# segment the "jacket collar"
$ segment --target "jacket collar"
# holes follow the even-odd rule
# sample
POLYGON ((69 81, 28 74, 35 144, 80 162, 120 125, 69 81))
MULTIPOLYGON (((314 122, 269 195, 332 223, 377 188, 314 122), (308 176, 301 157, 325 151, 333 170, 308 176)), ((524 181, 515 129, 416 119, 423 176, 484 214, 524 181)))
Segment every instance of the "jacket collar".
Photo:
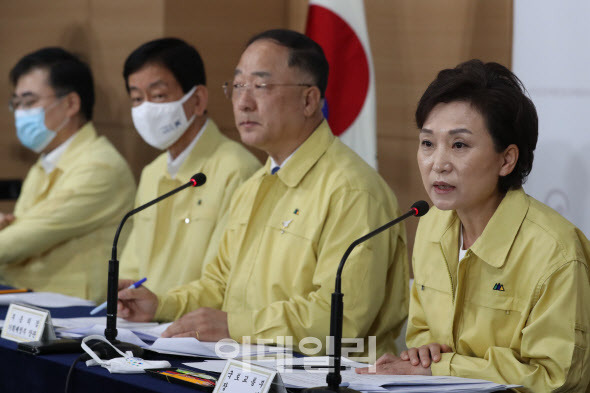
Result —
MULTIPOLYGON (((283 183, 292 188, 297 186, 305 176, 327 150, 335 138, 325 118, 316 129, 298 149, 289 160, 276 174, 283 183)), ((270 170, 271 160, 269 156, 266 162, 264 168, 258 172, 258 176, 270 175, 270 170)))
MULTIPOLYGON (((491 266, 498 268, 503 266, 529 208, 529 202, 522 188, 508 191, 486 226, 482 234, 470 248, 473 253, 491 266)), ((439 214, 432 224, 429 240, 447 247, 446 253, 453 255, 458 254, 460 226, 460 221, 455 211, 439 214)))
POLYGON ((174 179, 172 179, 168 171, 168 157, 169 153, 165 151, 158 156, 149 166, 154 170, 152 173, 158 174, 156 180, 144 183, 152 185, 149 187, 154 187, 153 192, 158 193, 157 189, 159 182, 165 179, 183 184, 188 181, 195 174, 203 170, 206 162, 218 148, 221 143, 223 143, 224 137, 219 130, 217 126, 210 117, 207 122, 207 126, 201 131, 201 136, 180 167, 174 179))
POLYGON ((87 122, 84 126, 77 131, 69 145, 56 163, 56 167, 63 171, 64 171, 71 166, 73 161, 77 159, 80 154, 85 154, 87 151, 87 146, 93 142, 97 137, 96 131, 92 122, 87 122))
POLYGON ((507 256, 513 244, 517 234, 528 211, 529 206, 529 202, 522 188, 509 191, 505 196, 484 230, 482 234, 471 247, 473 253, 492 266, 498 268, 504 265, 507 256))
MULTIPOLYGON (((207 122, 207 126, 202 130, 202 134, 183 164, 181 165, 175 178, 182 182, 188 181, 195 174, 203 169, 204 165, 208 159, 218 147, 221 143, 223 139, 221 133, 213 120, 209 118, 207 122)), ((168 171, 166 169, 164 172, 169 177, 168 171)))

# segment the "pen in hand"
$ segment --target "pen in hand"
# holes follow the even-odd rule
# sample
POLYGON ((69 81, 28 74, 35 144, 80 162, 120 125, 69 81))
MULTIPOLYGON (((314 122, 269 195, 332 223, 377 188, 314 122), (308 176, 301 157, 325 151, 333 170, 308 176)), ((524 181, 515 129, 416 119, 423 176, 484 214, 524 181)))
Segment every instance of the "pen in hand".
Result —
MULTIPOLYGON (((93 315, 106 308, 107 304, 106 300, 105 302, 90 311, 90 315, 93 315)), ((128 289, 134 289, 139 287, 148 279, 144 277, 140 280, 134 283, 127 288, 128 289)))

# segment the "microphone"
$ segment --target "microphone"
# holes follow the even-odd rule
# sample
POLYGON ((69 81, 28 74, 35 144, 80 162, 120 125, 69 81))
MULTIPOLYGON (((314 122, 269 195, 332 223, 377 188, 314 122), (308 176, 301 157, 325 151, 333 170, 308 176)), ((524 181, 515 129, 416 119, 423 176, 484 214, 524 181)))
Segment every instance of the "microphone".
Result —
POLYGON ((331 370, 326 377, 327 387, 317 387, 303 390, 303 392, 337 392, 348 393, 357 392, 356 390, 340 387, 342 380, 340 371, 341 367, 341 357, 343 314, 343 295, 341 292, 341 276, 344 265, 349 255, 355 247, 369 239, 411 216, 421 217, 428 212, 429 206, 427 202, 421 200, 414 203, 408 212, 382 226, 362 237, 352 242, 344 254, 341 260, 337 271, 335 285, 335 290, 332 294, 331 305, 330 335, 334 340, 334 344, 333 365, 329 367, 331 370))
MULTIPOLYGON (((116 340, 117 334, 116 324, 117 310, 119 261, 117 259, 117 245, 120 233, 123 226, 127 219, 133 215, 189 187, 199 187, 206 183, 206 176, 202 173, 197 173, 185 184, 151 201, 128 212, 123 218, 119 225, 114 238, 112 249, 112 255, 109 261, 108 274, 107 305, 107 322, 105 332, 105 337, 112 343, 124 352, 131 349, 142 350, 139 347, 129 344, 119 342, 116 340)), ((134 355, 137 356, 135 352, 134 350, 134 355)), ((119 357, 119 354, 114 355, 119 357)))

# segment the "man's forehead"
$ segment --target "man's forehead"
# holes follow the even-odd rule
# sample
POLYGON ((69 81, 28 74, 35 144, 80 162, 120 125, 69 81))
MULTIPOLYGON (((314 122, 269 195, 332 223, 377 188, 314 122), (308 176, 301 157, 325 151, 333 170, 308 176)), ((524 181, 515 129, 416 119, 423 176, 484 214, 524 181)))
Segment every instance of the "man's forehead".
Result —
POLYGON ((53 90, 49 82, 49 70, 45 68, 35 68, 30 71, 22 75, 16 82, 15 91, 19 91, 21 95, 22 94, 31 92, 34 93, 40 90, 53 90))
POLYGON ((169 84, 171 80, 176 81, 176 77, 173 73, 166 65, 155 62, 151 62, 144 65, 129 75, 129 82, 140 79, 144 80, 157 81, 167 81, 169 84))
POLYGON ((137 89, 145 89, 162 88, 180 86, 175 79, 160 75, 149 75, 142 77, 135 77, 131 75, 128 82, 130 90, 137 89))
POLYGON ((288 66, 289 49, 270 40, 261 40, 255 42, 248 46, 242 55, 239 63, 235 70, 235 75, 250 75, 254 76, 267 77, 274 74, 288 72, 292 71, 292 67, 288 66))

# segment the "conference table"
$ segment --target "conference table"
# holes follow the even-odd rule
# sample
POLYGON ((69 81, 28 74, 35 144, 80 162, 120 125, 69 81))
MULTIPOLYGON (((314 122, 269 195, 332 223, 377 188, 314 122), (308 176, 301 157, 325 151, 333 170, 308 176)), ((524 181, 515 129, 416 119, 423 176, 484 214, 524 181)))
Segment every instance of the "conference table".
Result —
MULTIPOLYGON (((54 354, 37 356, 17 350, 17 343, 0 338, 0 392, 46 393, 57 392, 64 393, 66 378, 70 367, 83 351, 75 354, 54 354)), ((73 370, 68 392, 101 393, 169 392, 182 393, 195 392, 195 389, 157 379, 146 374, 111 374, 105 368, 98 366, 87 367, 84 362, 78 362, 73 370)), ((52 318, 66 318, 88 316, 92 307, 76 306, 78 307, 49 308, 52 318)), ((154 354, 156 360, 168 360, 173 367, 191 368, 181 364, 185 362, 194 362, 200 360, 193 357, 180 357, 158 354, 154 354)), ((0 319, 4 320, 9 306, 0 306, 0 319)), ((214 373, 206 372, 211 375, 218 376, 214 373)), ((107 315, 103 311, 100 315, 107 315)))
MULTIPOLYGON (((38 355, 33 355, 17 349, 17 343, 0 338, 0 393, 43 393, 64 392, 67 376, 71 366, 83 352, 81 348, 78 353, 38 355)), ((169 392, 186 393, 198 391, 198 389, 170 383, 145 374, 112 374, 105 368, 98 366, 87 367, 84 362, 78 362, 72 372, 68 392, 101 393, 169 392)), ((45 308, 51 312, 51 318, 88 317, 92 306, 76 306, 75 307, 45 308)), ((150 352, 143 358, 153 360, 168 360, 172 367, 193 368, 183 365, 183 363, 204 361, 204 359, 192 357, 183 357, 150 352)), ((8 306, 0 306, 0 319, 4 320, 8 310, 8 306)), ((218 377, 217 373, 195 369, 194 370, 218 377)), ((105 316, 107 311, 103 310, 95 316, 105 316)), ((288 392, 298 392, 302 389, 287 389, 288 392)), ((0 285, 0 289, 7 288, 0 285)))

